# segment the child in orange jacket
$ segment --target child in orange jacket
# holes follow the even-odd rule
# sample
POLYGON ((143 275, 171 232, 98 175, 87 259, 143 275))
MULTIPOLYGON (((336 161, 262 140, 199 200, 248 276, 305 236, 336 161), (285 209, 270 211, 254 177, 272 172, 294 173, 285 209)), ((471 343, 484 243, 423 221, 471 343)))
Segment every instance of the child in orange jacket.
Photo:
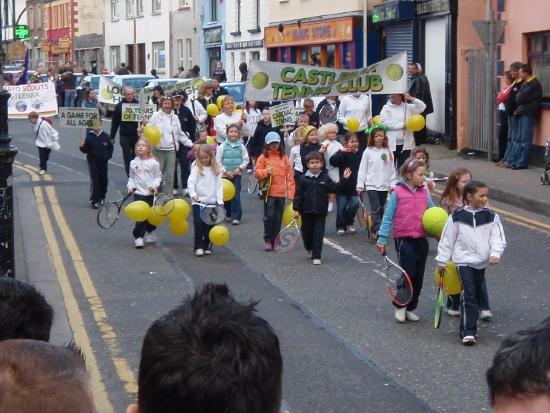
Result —
POLYGON ((294 200, 295 184, 290 163, 281 144, 281 139, 278 133, 272 131, 267 134, 265 138, 265 143, 262 154, 257 160, 254 175, 259 180, 270 180, 269 190, 264 203, 264 247, 265 251, 272 251, 274 242, 280 230, 286 199, 294 200))

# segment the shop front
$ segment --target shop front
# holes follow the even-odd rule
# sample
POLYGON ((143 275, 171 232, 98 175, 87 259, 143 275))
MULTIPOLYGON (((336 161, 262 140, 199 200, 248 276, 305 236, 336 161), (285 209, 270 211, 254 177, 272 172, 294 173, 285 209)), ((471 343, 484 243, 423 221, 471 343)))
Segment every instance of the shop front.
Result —
POLYGON ((323 67, 344 68, 352 68, 361 67, 363 62, 362 19, 358 16, 347 17, 305 22, 299 22, 269 27, 265 28, 265 38, 264 42, 267 49, 267 57, 268 61, 302 64, 318 65, 323 67))

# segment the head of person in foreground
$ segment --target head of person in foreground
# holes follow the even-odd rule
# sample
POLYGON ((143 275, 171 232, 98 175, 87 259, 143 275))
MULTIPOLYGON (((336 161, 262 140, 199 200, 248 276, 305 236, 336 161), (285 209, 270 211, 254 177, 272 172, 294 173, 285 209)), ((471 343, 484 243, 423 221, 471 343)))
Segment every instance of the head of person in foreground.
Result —
POLYGON ((235 300, 226 285, 210 283, 204 286, 182 304, 152 324, 146 333, 143 343, 139 373, 138 405, 129 405, 126 413, 278 413, 282 396, 282 360, 278 338, 267 321, 256 315, 256 302, 242 303, 235 300))
POLYGON ((95 412, 90 383, 83 357, 78 348, 72 344, 65 347, 58 346, 38 340, 17 339, 0 342, 0 412, 21 413, 91 413, 95 412))
POLYGON ((491 404, 495 413, 541 413, 550 411, 550 316, 536 326, 517 332, 504 339, 494 357, 492 365, 487 372, 487 380, 489 388, 491 404))

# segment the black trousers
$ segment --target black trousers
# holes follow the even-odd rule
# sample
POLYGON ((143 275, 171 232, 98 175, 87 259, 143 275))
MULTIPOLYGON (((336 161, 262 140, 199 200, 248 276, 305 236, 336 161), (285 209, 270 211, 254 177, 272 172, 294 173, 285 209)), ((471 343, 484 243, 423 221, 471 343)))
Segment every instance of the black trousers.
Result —
MULTIPOLYGON (((152 225, 147 221, 136 222, 133 232, 134 238, 143 238, 146 232, 151 232, 155 230, 156 226, 152 225)), ((135 202, 136 201, 141 200, 146 201, 148 205, 153 206, 154 195, 150 195, 146 196, 138 194, 134 194, 133 198, 135 202)))
POLYGON ((302 223, 301 230, 303 242, 306 251, 312 251, 312 259, 320 259, 322 250, 325 227, 326 215, 322 214, 317 214, 303 213, 301 217, 302 219, 302 223))
POLYGON ((384 209, 387 198, 388 191, 383 191, 367 190, 367 193, 371 210, 370 214, 372 218, 372 223, 371 232, 377 233, 380 227, 383 217, 384 209))
POLYGON ((41 170, 47 171, 47 162, 48 162, 51 151, 51 149, 49 148, 37 147, 38 148, 39 156, 39 166, 41 170))
POLYGON ((267 203, 264 203, 264 216, 263 220, 264 224, 264 242, 273 244, 275 240, 281 229, 282 217, 284 211, 285 203, 285 198, 279 197, 268 197, 267 203))
MULTIPOLYGON (((410 276, 413 287, 413 297, 411 301, 407 306, 407 311, 412 311, 417 307, 420 293, 422 289, 425 268, 429 247, 428 240, 424 238, 398 238, 394 240, 400 265, 410 276)), ((400 307, 394 304, 398 308, 400 307)))
POLYGON ((399 173, 399 169, 410 156, 411 152, 411 150, 403 150, 403 145, 396 145, 396 149, 393 153, 396 164, 396 168, 399 173))
POLYGON ((209 237, 209 232, 213 226, 205 224, 200 217, 200 205, 193 205, 192 208, 193 212, 194 234, 194 249, 195 251, 199 249, 210 250, 212 247, 209 237))
POLYGON ((120 135, 120 144, 122 151, 125 169, 127 176, 129 176, 129 169, 130 163, 135 157, 135 145, 137 141, 137 137, 128 136, 124 136, 120 135))
MULTIPOLYGON (((427 139, 427 130, 426 125, 424 128, 419 131, 415 132, 414 133, 415 145, 418 146, 425 144, 427 139)), ((426 122, 426 115, 422 114, 421 115, 424 119, 426 122)))
POLYGON ((477 322, 480 309, 480 305, 483 301, 483 286, 485 279, 485 269, 477 269, 467 266, 459 266, 457 267, 463 288, 463 292, 461 298, 461 312, 460 335, 464 337, 469 335, 473 336, 477 336, 477 322))
POLYGON ((90 202, 95 203, 104 200, 107 192, 108 182, 108 162, 102 163, 88 163, 89 168, 90 180, 90 202))
POLYGON ((190 173, 190 165, 187 156, 190 149, 191 148, 180 145, 178 150, 176 154, 176 164, 174 176, 174 189, 178 189, 179 185, 178 184, 178 171, 177 164, 179 163, 180 168, 181 182, 181 186, 182 190, 187 189, 187 183, 190 173))

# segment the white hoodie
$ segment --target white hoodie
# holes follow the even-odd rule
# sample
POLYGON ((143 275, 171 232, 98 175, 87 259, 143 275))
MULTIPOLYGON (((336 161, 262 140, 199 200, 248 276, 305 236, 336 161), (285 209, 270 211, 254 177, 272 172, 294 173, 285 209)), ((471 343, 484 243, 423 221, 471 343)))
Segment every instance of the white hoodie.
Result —
POLYGON ((154 158, 140 159, 139 157, 135 157, 130 163, 129 172, 128 189, 135 189, 136 194, 147 196, 152 194, 150 188, 153 186, 157 188, 160 186, 162 179, 162 175, 158 161, 154 158))
POLYGON ((426 109, 426 104, 419 99, 415 98, 412 102, 407 104, 403 103, 398 106, 388 101, 384 106, 380 114, 381 119, 381 123, 389 128, 387 134, 389 142, 389 146, 392 151, 396 151, 396 145, 400 145, 403 144, 403 150, 410 150, 415 147, 414 132, 404 129, 406 120, 412 115, 421 113, 426 109))
POLYGON ((363 153, 358 172, 358 176, 356 188, 361 191, 369 190, 380 191, 387 191, 396 184, 397 179, 394 159, 391 151, 387 148, 368 147, 363 153), (386 159, 382 159, 384 156, 386 159))
POLYGON ((46 148, 50 148, 55 140, 59 140, 59 133, 46 121, 42 117, 38 117, 37 122, 33 127, 33 130, 35 134, 35 143, 37 147, 46 148))
POLYGON ((341 100, 337 116, 337 120, 347 129, 347 120, 354 118, 360 121, 359 131, 364 131, 368 126, 368 122, 372 117, 372 107, 370 95, 360 95, 358 98, 352 95, 348 95, 341 100))
MULTIPOLYGON (((215 175, 211 167, 202 166, 203 174, 200 174, 196 163, 193 163, 188 181, 188 188, 191 199, 198 197, 200 203, 212 205, 213 204, 222 205, 224 204, 223 197, 223 188, 222 175, 221 170, 218 175, 215 175)), ((193 199, 192 204, 198 204, 193 199)))
POLYGON ((188 147, 192 147, 193 143, 186 134, 182 131, 179 119, 174 113, 173 110, 170 114, 166 114, 163 110, 159 110, 152 115, 148 123, 161 131, 161 139, 159 145, 155 145, 155 149, 165 151, 178 150, 180 143, 188 147))

